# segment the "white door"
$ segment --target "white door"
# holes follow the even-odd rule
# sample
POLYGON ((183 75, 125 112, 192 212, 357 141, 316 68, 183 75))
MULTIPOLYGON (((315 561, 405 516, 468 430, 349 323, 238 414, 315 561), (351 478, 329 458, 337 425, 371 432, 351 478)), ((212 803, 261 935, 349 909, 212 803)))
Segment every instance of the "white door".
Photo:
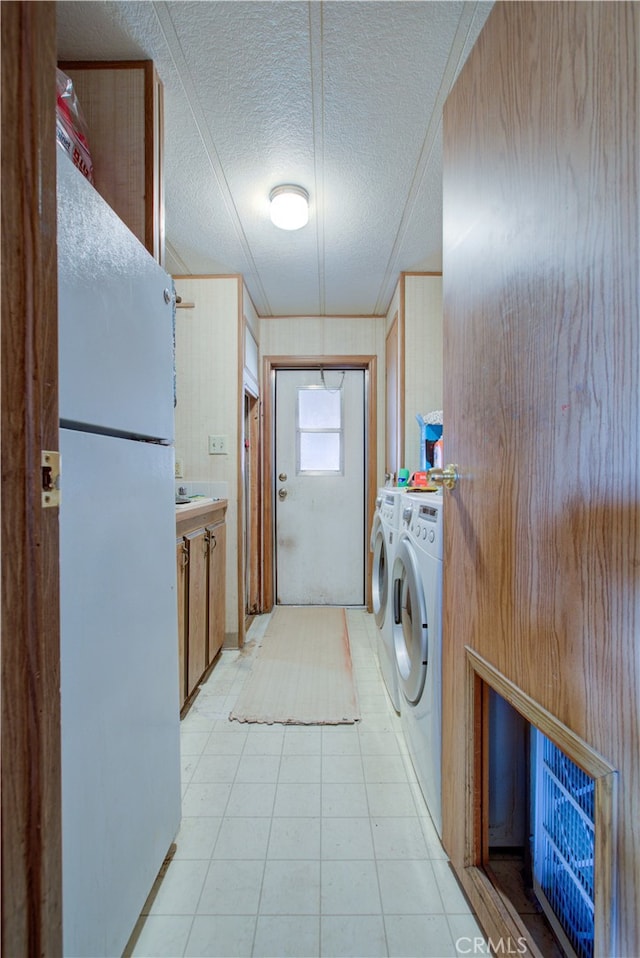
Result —
POLYGON ((275 421, 276 601, 280 604, 321 605, 364 605, 365 573, 365 374, 363 370, 316 369, 276 371, 275 421))

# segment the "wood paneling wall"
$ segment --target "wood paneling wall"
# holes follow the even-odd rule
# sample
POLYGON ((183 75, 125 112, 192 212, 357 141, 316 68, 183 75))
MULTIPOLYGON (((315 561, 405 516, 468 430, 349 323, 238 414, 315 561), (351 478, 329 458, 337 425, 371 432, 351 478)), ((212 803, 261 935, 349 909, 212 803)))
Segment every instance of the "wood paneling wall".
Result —
POLYGON ((57 364, 57 305, 55 119, 55 5, 47 3, 3 3, 0 11, 2 43, 2 331, 1 343, 2 517, 2 697, 1 751, 2 755, 2 924, 0 952, 7 956, 44 956, 54 958, 62 953, 59 616, 58 583, 58 508, 42 508, 41 481, 41 449, 58 449, 57 364))
POLYGON ((640 955, 640 684, 639 491, 640 365, 640 3, 497 3, 446 104, 444 118, 444 274, 446 459, 459 463, 462 479, 445 504, 444 823, 446 847, 481 919, 491 925, 490 910, 467 877, 474 853, 465 812, 470 781, 468 745, 473 736, 466 645, 598 753, 618 771, 617 822, 613 833, 616 888, 609 911, 615 938, 607 958, 640 955))

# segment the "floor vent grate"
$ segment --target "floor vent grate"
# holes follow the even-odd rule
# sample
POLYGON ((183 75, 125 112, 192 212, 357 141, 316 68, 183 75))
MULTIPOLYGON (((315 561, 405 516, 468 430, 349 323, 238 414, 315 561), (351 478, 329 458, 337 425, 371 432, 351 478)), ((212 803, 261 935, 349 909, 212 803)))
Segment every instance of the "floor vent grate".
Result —
POLYGON ((542 733, 536 730, 534 853, 534 878, 535 890, 548 917, 566 948, 578 958, 592 958, 594 951, 594 780, 574 763, 542 733))

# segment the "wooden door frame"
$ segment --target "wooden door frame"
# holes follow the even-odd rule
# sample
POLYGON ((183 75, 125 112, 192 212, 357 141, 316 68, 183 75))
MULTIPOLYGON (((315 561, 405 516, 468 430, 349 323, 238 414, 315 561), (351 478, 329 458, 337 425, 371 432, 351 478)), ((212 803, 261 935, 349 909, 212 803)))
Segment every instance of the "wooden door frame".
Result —
POLYGON ((259 373, 256 368, 255 375, 247 368, 247 337, 252 338, 258 351, 259 338, 247 317, 244 306, 245 289, 242 277, 238 275, 238 372, 237 447, 238 463, 236 493, 237 500, 237 648, 243 649, 251 618, 246 609, 246 576, 256 583, 254 592, 258 597, 259 612, 263 612, 260 579, 260 558, 263 549, 260 504, 262 492, 260 471, 261 459, 260 436, 260 415, 256 422, 250 424, 250 435, 246 435, 245 406, 247 399, 257 401, 259 411, 260 387, 255 378, 259 373), (254 451, 253 460, 255 466, 251 494, 251 510, 246 509, 245 484, 246 445, 247 440, 254 451), (253 555, 247 555, 245 530, 248 522, 255 537, 255 548, 253 555))
MULTIPOLYGON (((275 406, 274 401, 275 373, 280 370, 302 370, 315 368, 361 370, 365 372, 365 541, 367 530, 371 527, 375 506, 377 450, 377 356, 352 356, 263 356, 262 371, 263 462, 264 516, 262 545, 263 549, 263 585, 264 611, 273 609, 275 598, 275 559, 274 478, 275 406)), ((371 612, 371 597, 372 554, 365 548, 365 590, 367 609, 371 612)))
POLYGON ((58 534, 58 508, 43 508, 41 451, 58 449, 57 308, 55 82, 56 51, 55 4, 22 2, 1 4, 2 64, 2 337, 1 341, 2 573, 1 627, 2 635, 2 914, 0 951, 7 955, 62 955, 61 848, 60 665, 58 534))
MULTIPOLYGON (((260 473, 260 399, 245 383, 243 391, 243 411, 248 407, 249 423, 246 422, 247 416, 245 411, 243 434, 246 452, 247 444, 251 453, 250 462, 252 468, 249 475, 249 486, 248 490, 249 508, 245 508, 245 520, 243 532, 248 528, 251 548, 246 556, 244 577, 242 587, 244 606, 245 632, 252 616, 262 611, 261 563, 259 561, 262 549, 262 530, 261 521, 262 485, 260 473), (250 608, 246 608, 248 598, 250 608)), ((246 457, 243 470, 244 484, 244 499, 247 495, 246 476, 246 457)), ((243 535, 243 548, 246 540, 243 535)))

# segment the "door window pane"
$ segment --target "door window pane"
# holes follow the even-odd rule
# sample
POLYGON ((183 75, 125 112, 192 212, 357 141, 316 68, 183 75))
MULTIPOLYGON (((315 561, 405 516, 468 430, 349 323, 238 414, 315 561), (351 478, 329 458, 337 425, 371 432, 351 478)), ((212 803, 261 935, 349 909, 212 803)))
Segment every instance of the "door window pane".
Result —
POLYGON ((298 395, 298 421, 300 429, 311 429, 315 428, 328 429, 341 429, 341 410, 342 390, 329 390, 317 387, 299 388, 298 395))
POLYGON ((342 394, 342 389, 329 389, 313 386, 298 388, 297 429, 298 473, 331 474, 341 473, 343 465, 342 394))
POLYGON ((300 472, 341 472, 341 464, 340 453, 341 449, 340 434, 336 432, 301 432, 300 437, 300 472))

